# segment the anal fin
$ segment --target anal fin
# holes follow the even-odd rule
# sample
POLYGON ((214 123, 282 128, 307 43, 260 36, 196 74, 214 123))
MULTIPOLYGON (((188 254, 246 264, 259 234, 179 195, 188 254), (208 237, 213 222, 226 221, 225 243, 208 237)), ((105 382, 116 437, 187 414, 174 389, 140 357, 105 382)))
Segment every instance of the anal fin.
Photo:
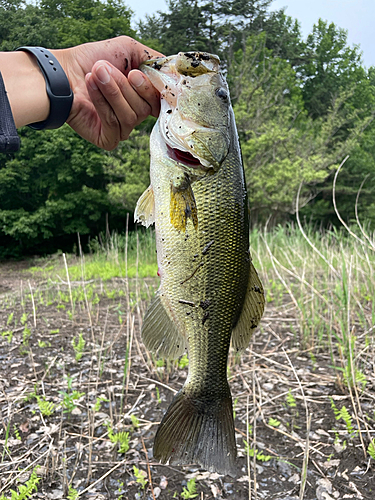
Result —
POLYGON ((255 329, 258 326, 264 311, 265 304, 264 289, 256 271, 251 261, 248 285, 245 300, 241 314, 232 332, 232 337, 231 341, 233 349, 238 352, 244 350, 248 346, 251 337, 255 329))
POLYGON ((162 302, 162 296, 157 293, 145 314, 142 326, 142 338, 146 348, 155 353, 159 356, 166 359, 176 359, 186 351, 186 341, 179 332, 176 325, 162 302))

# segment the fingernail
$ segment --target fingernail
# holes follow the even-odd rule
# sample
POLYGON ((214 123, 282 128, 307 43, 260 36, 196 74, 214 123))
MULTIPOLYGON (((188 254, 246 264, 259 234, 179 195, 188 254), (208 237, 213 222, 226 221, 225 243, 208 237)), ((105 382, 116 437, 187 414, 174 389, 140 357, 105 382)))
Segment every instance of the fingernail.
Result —
POLYGON ((93 76, 92 78, 92 73, 88 73, 87 75, 87 79, 90 86, 93 90, 98 90, 98 88, 94 81, 93 76))
POLYGON ((97 77, 102 84, 106 84, 109 83, 110 79, 110 75, 111 69, 109 66, 102 64, 104 65, 101 65, 97 68, 96 73, 97 77))
POLYGON ((140 72, 133 72, 131 78, 131 84, 136 87, 140 87, 144 82, 145 80, 143 76, 140 72))

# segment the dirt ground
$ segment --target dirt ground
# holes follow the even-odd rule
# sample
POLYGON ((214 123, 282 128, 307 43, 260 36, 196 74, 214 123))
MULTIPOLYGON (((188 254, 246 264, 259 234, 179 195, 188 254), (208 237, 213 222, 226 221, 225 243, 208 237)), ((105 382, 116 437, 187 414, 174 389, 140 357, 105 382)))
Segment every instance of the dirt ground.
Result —
POLYGON ((328 347, 301 346, 293 309, 286 299, 279 308, 269 302, 263 319, 250 347, 239 360, 231 355, 228 373, 234 404, 238 459, 238 475, 234 478, 207 472, 197 467, 173 467, 157 463, 152 456, 153 439, 158 425, 175 392, 181 388, 187 376, 187 367, 157 363, 143 347, 138 328, 149 297, 158 284, 152 279, 141 282, 118 279, 105 284, 98 282, 85 284, 83 294, 72 302, 69 291, 80 285, 57 278, 55 282, 39 280, 27 272, 28 263, 0 265, 0 498, 30 480, 31 471, 38 465, 37 474, 40 480, 31 498, 56 499, 78 498, 93 499, 152 499, 192 498, 292 500, 300 498, 301 482, 306 484, 302 498, 322 500, 353 498, 375 499, 375 462, 366 451, 375 434, 375 367, 373 351, 363 357, 362 372, 367 380, 364 388, 349 392, 332 364, 328 347), (118 445, 109 437, 128 431, 128 451, 120 454, 118 445), (77 360, 72 338, 78 340, 80 333, 85 342, 81 359, 77 360), (43 401, 54 405, 49 415, 41 410, 43 401), (340 409, 348 409, 346 422, 340 409), (304 460, 307 465, 307 474, 304 482, 304 460), (69 411, 67 401, 73 403, 69 411))

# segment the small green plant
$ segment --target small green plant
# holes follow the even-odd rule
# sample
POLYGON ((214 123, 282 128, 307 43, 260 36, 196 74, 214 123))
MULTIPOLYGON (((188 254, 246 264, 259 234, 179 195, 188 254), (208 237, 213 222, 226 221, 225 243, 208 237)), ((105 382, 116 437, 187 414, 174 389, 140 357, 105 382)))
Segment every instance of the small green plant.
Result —
POLYGON ((16 435, 16 439, 20 441, 22 440, 18 429, 16 425, 13 426, 15 437, 16 435))
POLYGON ((133 428, 134 429, 138 429, 139 425, 139 419, 135 416, 137 415, 131 414, 130 416, 133 428))
POLYGON ((187 354, 184 354, 181 358, 178 363, 178 367, 181 369, 183 369, 189 365, 189 360, 187 354))
POLYGON ((291 391, 291 389, 290 388, 286 397, 286 401, 289 407, 291 408, 295 408, 297 405, 296 406, 296 401, 291 391))
POLYGON ((108 423, 104 425, 106 425, 108 430, 108 436, 113 444, 114 444, 118 446, 118 452, 121 454, 125 454, 129 449, 129 432, 121 431, 117 433, 114 433, 110 423, 108 423))
POLYGON ((14 312, 10 313, 7 319, 7 326, 9 326, 12 321, 14 316, 14 312))
POLYGON ((352 434, 357 433, 356 432, 353 426, 352 418, 347 408, 344 406, 340 409, 338 409, 334 402, 332 398, 330 398, 331 402, 331 406, 334 412, 337 421, 341 419, 345 422, 347 430, 349 434, 352 434))
POLYGON ((80 334, 79 332, 78 342, 76 342, 76 338, 74 337, 72 340, 72 345, 75 352, 75 357, 76 361, 78 361, 82 358, 84 349, 86 342, 83 337, 81 332, 80 334))
POLYGON ((156 386, 155 390, 156 388, 157 400, 160 405, 161 401, 160 394, 158 386, 156 386))
POLYGON ((368 446, 367 451, 370 456, 374 461, 375 459, 375 440, 373 439, 372 439, 368 446))
POLYGON ((52 330, 51 329, 50 334, 58 334, 60 330, 58 329, 54 329, 56 330, 52 330))
POLYGON ((24 345, 28 345, 28 342, 31 336, 31 330, 26 325, 23 331, 23 341, 24 345))
POLYGON ((268 424, 273 427, 278 427, 281 423, 280 421, 276 419, 271 417, 272 418, 269 418, 268 424))
POLYGON ((41 348, 51 347, 51 343, 48 341, 46 341, 38 340, 38 346, 41 348))
POLYGON ((36 396, 37 401, 39 409, 43 416, 51 416, 54 412, 56 408, 55 404, 49 401, 47 401, 45 397, 36 396))
POLYGON ((123 496, 122 492, 123 492, 124 483, 119 481, 118 480, 119 485, 118 483, 118 488, 117 493, 118 491, 119 495, 117 498, 117 500, 123 500, 123 496))
POLYGON ((37 390, 38 388, 36 383, 34 386, 34 390, 26 395, 24 399, 25 402, 29 402, 33 400, 33 399, 37 399, 38 395, 37 394, 37 390))
POLYGON ((100 411, 101 405, 104 402, 109 402, 109 399, 105 398, 104 396, 100 396, 99 399, 98 397, 93 408, 95 412, 96 412, 100 411))
POLYGON ((165 362, 164 361, 162 358, 159 358, 156 362, 156 366, 157 368, 161 368, 164 367, 165 362))
POLYGON ((68 500, 76 500, 78 497, 78 491, 75 489, 71 487, 69 487, 69 491, 67 497, 68 500))
POLYGON ((181 496, 184 500, 191 499, 192 499, 198 496, 197 491, 196 482, 195 478, 192 478, 187 481, 187 486, 183 488, 183 492, 182 490, 181 496))
POLYGON ((21 325, 25 325, 27 321, 28 317, 28 314, 24 312, 21 317, 20 320, 21 325))
POLYGON ((6 497, 3 493, 0 497, 0 500, 25 500, 31 497, 34 490, 37 491, 37 486, 40 480, 37 475, 37 471, 38 467, 36 467, 33 471, 28 481, 23 485, 18 485, 18 492, 14 491, 15 490, 10 490, 11 494, 11 497, 6 497))
POLYGON ((68 390, 67 392, 63 391, 59 391, 59 394, 63 396, 62 406, 64 414, 65 413, 71 414, 72 412, 77 406, 74 402, 83 396, 84 396, 85 393, 81 393, 75 390, 72 390, 72 384, 73 380, 72 377, 67 376, 67 382, 68 390))
POLYGON ((147 477, 147 473, 144 471, 139 469, 134 465, 133 464, 133 469, 134 475, 138 484, 140 484, 140 485, 143 490, 148 482, 147 477))
POLYGON ((10 330, 5 331, 1 332, 1 336, 5 338, 6 336, 8 343, 11 343, 13 338, 13 332, 10 330))
POLYGON ((248 441, 244 440, 245 449, 245 453, 252 457, 255 455, 256 459, 262 462, 266 462, 272 459, 273 457, 269 455, 265 455, 262 451, 256 450, 255 450, 249 446, 248 441))

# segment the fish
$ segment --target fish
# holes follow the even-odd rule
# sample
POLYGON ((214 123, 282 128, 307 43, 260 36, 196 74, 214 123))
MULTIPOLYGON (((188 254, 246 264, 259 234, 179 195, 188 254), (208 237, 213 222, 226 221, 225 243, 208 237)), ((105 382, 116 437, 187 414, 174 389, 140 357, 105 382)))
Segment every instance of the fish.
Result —
POLYGON ((246 186, 239 141, 227 83, 220 69, 220 60, 216 55, 203 52, 181 52, 175 55, 146 61, 140 68, 148 77, 161 96, 161 110, 150 137, 150 185, 137 202, 134 219, 147 227, 155 223, 156 245, 160 286, 144 316, 141 332, 145 347, 165 359, 176 359, 188 351, 189 369, 185 384, 175 396, 158 427, 154 442, 153 455, 159 462, 174 465, 197 464, 208 471, 236 476, 236 447, 232 399, 227 377, 227 363, 230 343, 236 352, 242 351, 248 346, 252 333, 259 323, 264 309, 264 289, 253 265, 249 249, 249 213, 246 186))

